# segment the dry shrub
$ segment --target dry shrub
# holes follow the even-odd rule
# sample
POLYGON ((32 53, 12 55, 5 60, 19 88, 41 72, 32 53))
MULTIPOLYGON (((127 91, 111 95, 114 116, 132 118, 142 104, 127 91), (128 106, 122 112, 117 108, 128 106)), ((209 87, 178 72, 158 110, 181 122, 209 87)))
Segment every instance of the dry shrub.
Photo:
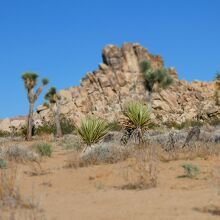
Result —
MULTIPOLYGON (((24 210, 18 209, 20 210, 12 210, 8 212, 4 212, 4 211, 0 213, 0 220, 46 220, 44 213, 34 210, 30 210, 22 209, 24 210)), ((0 210, 1 212, 1 208, 0 210)))
POLYGON ((50 173, 50 171, 43 168, 39 162, 35 162, 37 163, 28 163, 29 170, 24 172, 26 174, 30 176, 40 176, 45 175, 50 173))
MULTIPOLYGON (((7 215, 8 212, 12 214, 17 212, 19 211, 26 210, 30 213, 37 213, 43 211, 40 208, 39 202, 36 198, 33 189, 31 196, 30 196, 26 198, 21 194, 19 186, 18 177, 18 169, 16 165, 12 164, 10 164, 9 168, 4 170, 0 170, 0 213, 4 213, 3 212, 7 215)), ((13 216, 10 215, 10 219, 18 219, 13 216)), ((0 218, 7 219, 6 217, 3 218, 0 214, 0 218)), ((24 219, 26 218, 22 218, 20 219, 24 219)))
POLYGON ((126 185, 122 186, 122 189, 145 189, 157 186, 158 172, 157 168, 158 166, 157 154, 156 150, 156 146, 153 145, 149 146, 146 144, 142 144, 135 149, 133 153, 133 157, 131 159, 129 164, 126 168, 124 177, 127 183, 126 185))
POLYGON ((6 206, 15 207, 22 202, 20 193, 19 188, 17 184, 17 167, 14 165, 9 168, 9 169, 0 171, 0 206, 6 206))
POLYGON ((31 161, 37 161, 39 160, 39 156, 36 153, 29 149, 25 147, 15 146, 9 146, 11 147, 0 148, 0 154, 1 158, 3 158, 10 161, 21 163, 23 163, 31 161))
POLYGON ((66 167, 74 168, 83 167, 91 165, 106 164, 112 164, 117 162, 126 160, 131 154, 133 149, 119 146, 112 146, 111 143, 101 143, 92 148, 90 148, 87 152, 83 153, 80 153, 76 151, 77 150, 71 152, 68 156, 66 167))
POLYGON ((68 158, 67 158, 65 167, 68 168, 75 168, 75 169, 83 166, 82 160, 79 152, 75 151, 71 152, 68 156, 68 158))
POLYGON ((161 148, 160 149, 158 152, 158 156, 160 161, 165 162, 167 162, 175 160, 192 160, 198 158, 208 159, 209 157, 214 156, 218 156, 220 152, 220 145, 215 143, 208 143, 196 142, 193 147, 189 146, 182 149, 183 148, 177 148, 167 152, 161 148))

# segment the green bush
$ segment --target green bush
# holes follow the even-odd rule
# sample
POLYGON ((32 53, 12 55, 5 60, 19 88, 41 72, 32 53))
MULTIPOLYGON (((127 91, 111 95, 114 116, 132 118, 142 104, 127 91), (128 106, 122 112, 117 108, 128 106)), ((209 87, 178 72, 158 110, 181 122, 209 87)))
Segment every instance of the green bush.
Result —
POLYGON ((39 155, 44 156, 51 157, 52 153, 52 145, 48 143, 44 142, 39 142, 41 143, 35 143, 32 147, 39 155))
POLYGON ((6 169, 7 167, 7 161, 1 158, 0 159, 0 169, 6 169))
POLYGON ((83 146, 82 140, 77 136, 73 135, 66 135, 62 138, 61 143, 62 148, 64 148, 66 150, 74 150, 78 151, 82 150, 83 146))
POLYGON ((67 134, 71 134, 75 132, 74 131, 76 130, 74 123, 73 124, 72 120, 69 119, 63 116, 61 118, 61 127, 63 135, 67 134))
POLYGON ((193 120, 187 120, 183 122, 180 124, 175 123, 177 122, 169 122, 165 124, 168 128, 174 128, 180 130, 186 128, 194 127, 195 126, 199 126, 199 127, 203 125, 203 123, 199 121, 193 120))
POLYGON ((182 166, 185 172, 185 176, 191 178, 193 178, 197 176, 199 172, 199 167, 195 165, 191 164, 183 164, 182 166))
POLYGON ((6 137, 10 136, 10 132, 5 131, 1 130, 0 131, 0 137, 6 137))
MULTIPOLYGON (((34 129, 33 134, 34 132, 34 135, 51 134, 56 134, 56 126, 54 122, 44 122, 42 125, 35 128, 34 129)), ((75 127, 72 121, 71 120, 64 117, 61 117, 61 121, 60 121, 62 132, 64 135, 67 134, 72 134, 74 132, 75 128, 75 127)))
POLYGON ((116 121, 112 121, 114 122, 110 122, 109 125, 109 130, 112 131, 121 131, 122 129, 121 125, 116 121))

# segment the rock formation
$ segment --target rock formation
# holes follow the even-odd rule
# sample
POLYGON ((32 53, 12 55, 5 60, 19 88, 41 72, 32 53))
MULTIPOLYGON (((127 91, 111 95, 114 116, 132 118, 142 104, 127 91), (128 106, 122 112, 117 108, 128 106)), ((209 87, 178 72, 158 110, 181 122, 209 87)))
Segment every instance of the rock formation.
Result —
MULTIPOLYGON (((150 61, 153 67, 160 67, 164 66, 163 60, 161 56, 155 56, 149 53, 147 49, 138 44, 126 43, 120 48, 113 45, 109 45, 104 48, 102 52, 103 63, 100 64, 98 69, 92 72, 88 72, 81 81, 81 85, 77 87, 73 87, 60 91, 61 98, 61 113, 74 121, 78 121, 83 115, 92 114, 102 117, 110 121, 115 121, 120 117, 124 103, 130 100, 142 100, 146 102, 147 92, 144 84, 144 80, 140 72, 139 65, 141 61, 146 59, 150 61)), ((212 117, 219 117, 220 111, 219 106, 215 105, 214 94, 214 82, 206 82, 194 81, 191 83, 184 80, 179 80, 175 68, 169 68, 169 73, 174 77, 174 84, 167 89, 154 93, 152 99, 152 119, 157 123, 163 123, 170 122, 181 123, 187 120, 206 120, 212 117)), ((39 106, 35 115, 35 120, 38 124, 43 120, 49 120, 51 115, 50 110, 43 106, 39 106)))

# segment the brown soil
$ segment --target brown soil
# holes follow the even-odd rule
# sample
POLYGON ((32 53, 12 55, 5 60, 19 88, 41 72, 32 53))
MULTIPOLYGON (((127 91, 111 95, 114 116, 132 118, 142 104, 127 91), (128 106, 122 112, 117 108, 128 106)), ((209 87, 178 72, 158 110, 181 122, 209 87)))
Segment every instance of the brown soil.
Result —
POLYGON ((218 195, 220 180, 216 178, 220 165, 220 158, 196 159, 192 161, 173 161, 165 163, 159 162, 158 184, 156 188, 151 188, 143 190, 122 190, 121 188, 126 182, 124 176, 130 161, 114 164, 109 164, 85 167, 76 169, 65 167, 69 153, 64 151, 56 151, 51 158, 46 159, 41 163, 43 174, 34 176, 30 172, 34 170, 28 165, 19 165, 20 170, 19 175, 20 186, 22 193, 27 196, 34 192, 36 198, 40 200, 45 213, 46 219, 51 220, 132 220, 145 220, 147 219, 156 220, 160 219, 165 220, 183 219, 181 220, 193 220, 198 219, 202 220, 215 219, 220 219, 218 211, 210 209, 216 205, 220 205, 220 195, 218 195), (197 178, 192 179, 178 177, 184 174, 181 164, 188 162, 198 165, 200 169, 200 173, 197 178))

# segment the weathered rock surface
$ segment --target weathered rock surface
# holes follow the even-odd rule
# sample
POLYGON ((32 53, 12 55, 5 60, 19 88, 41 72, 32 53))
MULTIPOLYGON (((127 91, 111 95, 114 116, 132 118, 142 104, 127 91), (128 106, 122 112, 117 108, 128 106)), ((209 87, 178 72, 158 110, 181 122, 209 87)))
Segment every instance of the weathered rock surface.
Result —
MULTIPOLYGON (((103 63, 100 64, 98 69, 92 72, 88 72, 82 80, 80 87, 73 87, 60 91, 61 98, 61 113, 77 122, 83 115, 92 114, 102 117, 110 121, 117 120, 121 115, 121 111, 125 102, 132 100, 142 100, 147 103, 147 93, 144 84, 144 80, 139 68, 139 64, 142 60, 146 59, 150 61, 153 67, 161 67, 165 65, 161 56, 155 56, 149 53, 147 49, 138 44, 126 43, 120 48, 114 45, 108 45, 102 50, 103 63)), ((189 120, 197 119, 202 121, 207 120, 213 117, 219 117, 220 113, 220 108, 216 104, 214 97, 215 88, 213 82, 202 82, 198 81, 188 82, 184 80, 179 80, 175 68, 169 68, 169 72, 175 80, 172 86, 165 90, 154 93, 152 97, 152 117, 155 122, 160 123, 172 122, 179 123, 189 120)), ((41 120, 50 120, 51 114, 49 110, 44 107, 40 106, 35 114, 35 118, 38 122, 41 120)), ((0 122, 0 129, 7 127, 5 122, 0 122)))

